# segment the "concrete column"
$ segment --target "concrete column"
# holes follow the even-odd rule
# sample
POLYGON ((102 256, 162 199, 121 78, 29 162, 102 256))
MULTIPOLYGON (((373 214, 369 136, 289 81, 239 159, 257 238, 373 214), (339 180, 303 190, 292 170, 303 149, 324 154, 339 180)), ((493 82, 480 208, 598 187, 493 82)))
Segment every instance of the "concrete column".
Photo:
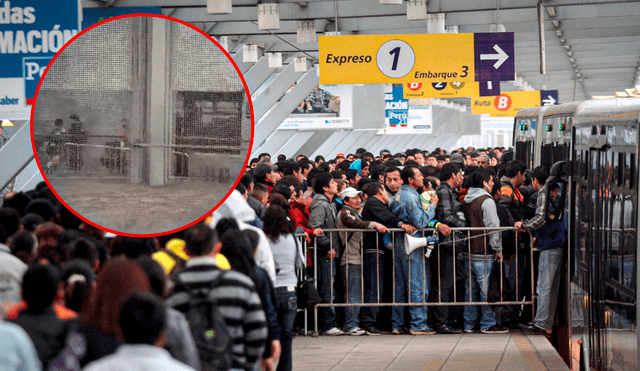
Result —
POLYGON ((170 51, 170 23, 163 19, 152 18, 150 32, 151 36, 149 46, 150 50, 148 64, 149 69, 148 90, 148 114, 147 131, 150 145, 148 162, 149 170, 149 185, 154 186, 160 186, 166 184, 168 180, 170 149, 161 146, 169 145, 170 122, 169 105, 170 101, 169 86, 169 76, 168 72, 170 67, 169 59, 170 51))
POLYGON ((145 49, 139 46, 147 44, 146 23, 146 18, 142 19, 134 18, 132 30, 133 37, 132 48, 132 109, 130 121, 128 122, 127 135, 131 149, 130 156, 129 183, 139 183, 146 181, 145 162, 146 155, 148 151, 146 148, 132 147, 132 144, 146 142, 144 132, 146 119, 145 104, 144 106, 146 89, 145 82, 147 57, 144 53, 145 49))

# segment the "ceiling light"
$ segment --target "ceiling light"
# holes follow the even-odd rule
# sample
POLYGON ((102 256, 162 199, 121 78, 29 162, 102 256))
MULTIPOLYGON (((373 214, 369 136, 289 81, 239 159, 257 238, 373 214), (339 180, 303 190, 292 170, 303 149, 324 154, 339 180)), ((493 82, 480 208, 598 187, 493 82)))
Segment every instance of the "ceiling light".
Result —
POLYGON ((570 62, 575 63, 575 58, 569 58, 570 62))
POLYGON ((440 34, 445 32, 445 13, 434 13, 432 14, 427 14, 427 34, 440 34))
POLYGON ((315 43, 317 39, 316 38, 316 24, 315 20, 307 20, 303 21, 297 21, 297 43, 315 43))
POLYGON ((577 68, 577 64, 573 63, 575 64, 572 64, 573 69, 574 68, 577 68))
POLYGON ((457 34, 459 30, 459 26, 455 25, 451 26, 445 26, 445 33, 456 34, 457 34))
POLYGON ((555 27, 558 28, 560 27, 560 21, 556 20, 553 20, 552 22, 555 27))
POLYGON ((267 3, 263 4, 258 4, 258 28, 261 30, 271 30, 280 28, 279 4, 275 3, 267 3))
POLYGON ((232 0, 207 0, 207 14, 228 14, 232 13, 232 0))
POLYGON ((576 73, 576 76, 580 78, 581 76, 581 74, 580 73, 576 73))
POLYGON ((584 80, 581 78, 578 80, 581 82, 584 80))
POLYGON ((556 11, 555 7, 551 6, 552 7, 546 7, 547 13, 548 11, 549 16, 554 17, 556 16, 556 11))
POLYGON ((575 68, 577 69, 574 69, 574 72, 579 73, 579 69, 575 68))
POLYGON ((305 72, 308 70, 307 59, 306 57, 295 57, 294 60, 294 71, 297 72, 305 72))
POLYGON ((572 57, 572 54, 574 54, 570 51, 568 51, 566 52, 569 57, 572 57))
POLYGON ((564 44, 565 44, 567 40, 563 38, 560 38, 559 41, 564 44))
POLYGON ((268 64, 269 68, 278 68, 282 67, 282 53, 278 52, 279 53, 267 53, 268 60, 268 64))
POLYGON ((407 20, 422 20, 427 19, 427 7, 426 0, 409 0, 407 3, 407 20))
POLYGON ((563 34, 562 30, 556 30, 556 33, 558 37, 562 36, 562 32, 563 34))
POLYGON ((570 50, 571 48, 571 46, 569 45, 563 45, 563 46, 566 50, 570 50))
POLYGON ((506 30, 504 25, 502 24, 492 24, 490 27, 490 32, 505 32, 506 30))
POLYGON ((404 0, 380 0, 379 3, 385 5, 402 5, 403 1, 404 0))

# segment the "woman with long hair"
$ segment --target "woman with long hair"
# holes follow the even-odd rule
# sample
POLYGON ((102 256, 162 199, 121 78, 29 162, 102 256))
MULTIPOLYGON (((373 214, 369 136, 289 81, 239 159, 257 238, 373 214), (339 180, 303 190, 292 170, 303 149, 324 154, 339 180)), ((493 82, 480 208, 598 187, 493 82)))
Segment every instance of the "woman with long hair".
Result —
POLYGON ((297 299, 296 290, 297 280, 295 269, 304 269, 303 262, 290 228, 290 222, 287 218, 287 213, 280 205, 271 205, 266 209, 264 223, 264 232, 269 240, 275 261, 279 268, 274 286, 278 300, 278 322, 281 328, 281 334, 280 339, 282 348, 282 352, 278 366, 277 371, 292 371, 292 353, 293 325, 297 311, 297 299))

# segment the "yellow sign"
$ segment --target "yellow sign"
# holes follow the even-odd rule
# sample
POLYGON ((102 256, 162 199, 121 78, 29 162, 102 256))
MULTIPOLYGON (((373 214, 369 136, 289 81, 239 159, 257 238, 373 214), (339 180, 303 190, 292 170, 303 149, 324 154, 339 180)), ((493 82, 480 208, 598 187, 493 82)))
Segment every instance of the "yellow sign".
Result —
POLYGON ((412 83, 403 84, 403 99, 426 98, 445 98, 468 97, 479 96, 479 82, 466 81, 456 81, 452 82, 412 83))
POLYGON ((540 99, 540 91, 513 91, 509 92, 503 92, 498 96, 476 97, 471 99, 472 114, 489 114, 493 117, 515 117, 518 111, 523 108, 538 106, 541 104, 540 99))
POLYGON ((429 34, 425 35, 375 35, 319 36, 320 74, 320 84, 363 84, 419 82, 423 84, 444 81, 475 81, 474 54, 474 34, 429 34))

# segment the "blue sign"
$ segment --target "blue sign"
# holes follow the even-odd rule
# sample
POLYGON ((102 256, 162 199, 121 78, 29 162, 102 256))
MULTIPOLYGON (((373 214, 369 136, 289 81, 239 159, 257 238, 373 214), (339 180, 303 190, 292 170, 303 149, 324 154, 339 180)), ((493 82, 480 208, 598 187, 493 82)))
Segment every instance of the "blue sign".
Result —
POLYGON ((55 1, 39 0, 4 1, 0 0, 0 66, 0 91, 11 91, 19 100, 22 108, 31 103, 40 76, 49 61, 63 46, 67 42, 79 32, 78 0, 59 0, 55 1), (22 89, 22 81, 26 82, 22 89))
POLYGON ((556 90, 541 90, 540 93, 540 102, 541 106, 546 106, 559 104, 558 91, 556 90))
POLYGON ((435 90, 443 90, 445 87, 446 89, 447 83, 445 82, 436 82, 431 84, 435 90))
POLYGON ((514 36, 514 32, 499 32, 495 33, 474 33, 474 40, 475 77, 475 81, 510 81, 515 80, 515 63, 514 36))
POLYGON ((480 81, 479 84, 479 90, 480 96, 496 96, 500 95, 501 92, 500 81, 480 81))
POLYGON ((390 127, 407 127, 408 123, 408 100, 403 98, 403 86, 394 86, 392 92, 393 93, 385 93, 385 118, 387 118, 390 127))
POLYGON ((117 8, 87 8, 83 9, 83 13, 82 28, 85 29, 103 20, 117 16, 128 14, 144 13, 149 14, 161 14, 161 7, 119 7, 117 8))

